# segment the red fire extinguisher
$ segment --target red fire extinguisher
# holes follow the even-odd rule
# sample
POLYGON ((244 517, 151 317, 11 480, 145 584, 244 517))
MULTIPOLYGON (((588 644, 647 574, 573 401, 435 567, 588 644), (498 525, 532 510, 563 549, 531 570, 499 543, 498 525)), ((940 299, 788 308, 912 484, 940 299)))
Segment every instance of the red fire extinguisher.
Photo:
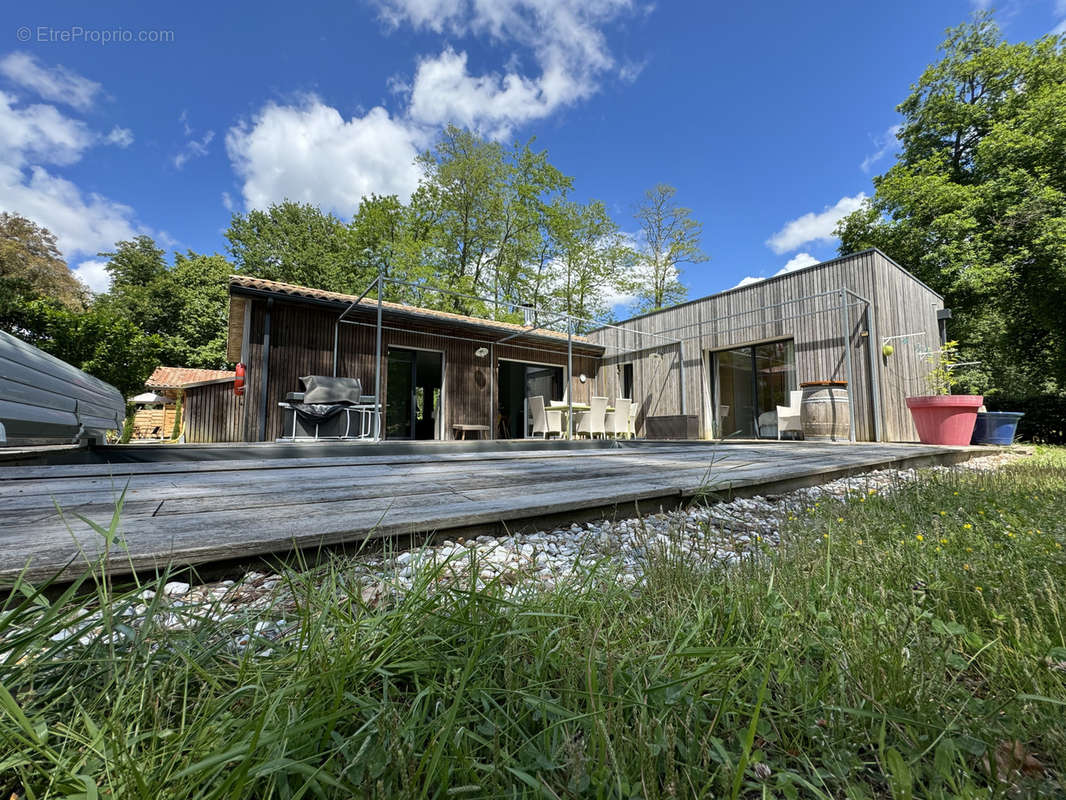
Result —
POLYGON ((245 379, 246 369, 244 363, 238 363, 235 368, 235 377, 233 386, 235 396, 243 396, 245 389, 245 379))

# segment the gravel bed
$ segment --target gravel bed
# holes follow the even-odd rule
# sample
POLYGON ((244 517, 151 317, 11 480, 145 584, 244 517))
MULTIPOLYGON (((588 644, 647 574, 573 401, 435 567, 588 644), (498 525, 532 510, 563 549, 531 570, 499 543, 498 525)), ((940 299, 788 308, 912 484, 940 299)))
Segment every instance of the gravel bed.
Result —
MULTIPOLYGON (((419 591, 433 591, 438 587, 498 584, 511 596, 559 585, 585 572, 592 563, 603 563, 626 586, 638 582, 649 554, 659 552, 685 558, 687 563, 733 563, 763 546, 779 544, 782 524, 788 517, 822 502, 845 501, 851 497, 890 492, 919 478, 918 469, 886 469, 840 479, 779 495, 742 498, 621 520, 602 520, 525 534, 455 539, 402 552, 369 554, 357 558, 345 577, 364 604, 377 605, 419 586, 419 591)), ((271 644, 288 631, 296 604, 292 588, 279 575, 250 571, 239 581, 226 580, 194 586, 177 580, 166 584, 158 597, 151 589, 142 591, 139 604, 123 609, 124 628, 136 628, 151 608, 157 624, 169 630, 191 629, 209 618, 225 623, 235 650, 269 654, 271 644)), ((953 467, 932 467, 921 472, 992 471, 1022 454, 1005 452, 969 460, 953 467)), ((52 637, 88 644, 100 614, 86 609, 84 623, 52 637)))

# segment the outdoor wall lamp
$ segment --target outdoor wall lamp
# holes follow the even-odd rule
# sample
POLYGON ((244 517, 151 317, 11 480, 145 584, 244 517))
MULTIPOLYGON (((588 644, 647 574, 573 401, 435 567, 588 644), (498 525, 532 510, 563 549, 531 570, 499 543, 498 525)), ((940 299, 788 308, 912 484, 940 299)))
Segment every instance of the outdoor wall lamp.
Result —
POLYGON ((479 358, 483 358, 488 355, 489 350, 485 347, 478 347, 474 352, 475 357, 479 358))

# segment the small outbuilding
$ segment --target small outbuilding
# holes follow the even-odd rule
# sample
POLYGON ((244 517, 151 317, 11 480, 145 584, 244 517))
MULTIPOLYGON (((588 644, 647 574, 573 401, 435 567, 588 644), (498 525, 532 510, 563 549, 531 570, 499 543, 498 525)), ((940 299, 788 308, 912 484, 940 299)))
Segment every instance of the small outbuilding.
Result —
POLYGON ((145 386, 149 391, 137 398, 156 399, 138 407, 134 417, 134 438, 147 439, 169 439, 175 429, 175 418, 180 412, 181 416, 177 429, 186 442, 212 442, 239 441, 240 401, 233 393, 234 371, 161 366, 157 368, 147 380, 145 386), (179 413, 178 397, 182 400, 179 413))

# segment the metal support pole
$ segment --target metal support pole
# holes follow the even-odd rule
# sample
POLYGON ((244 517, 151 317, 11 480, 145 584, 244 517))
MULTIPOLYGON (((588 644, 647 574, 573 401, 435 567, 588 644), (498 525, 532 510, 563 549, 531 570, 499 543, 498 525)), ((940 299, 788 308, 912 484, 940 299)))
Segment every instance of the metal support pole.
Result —
POLYGON ((380 271, 377 281, 376 347, 375 370, 375 401, 376 407, 374 411, 375 427, 375 441, 381 441, 381 420, 384 406, 381 394, 381 375, 382 341, 382 278, 380 271))
POLYGON ((846 372, 849 396, 848 400, 849 418, 849 440, 854 443, 856 439, 855 403, 853 401, 853 395, 855 391, 853 376, 853 368, 851 348, 851 334, 849 318, 847 290, 842 288, 840 292, 844 345, 845 350, 846 372))
POLYGON ((362 302, 362 301, 379 282, 381 278, 375 278, 365 291, 343 311, 335 321, 333 356, 333 376, 337 377, 338 352, 339 330, 339 324, 350 311, 362 302))
POLYGON ((334 327, 333 348, 333 363, 332 372, 333 378, 337 376, 339 331, 340 318, 335 321, 334 327))
POLYGON ((567 392, 568 408, 567 431, 567 438, 572 440, 573 436, 573 364, 572 337, 572 332, 573 324, 568 315, 567 320, 567 336, 568 342, 567 359, 567 392))
POLYGON ((490 402, 490 440, 495 440, 497 437, 499 403, 496 397, 497 387, 495 348, 495 344, 490 342, 489 349, 490 394, 489 400, 490 402))
POLYGON ((874 435, 875 441, 880 442, 884 440, 884 422, 882 416, 880 389, 880 374, 881 370, 880 357, 874 311, 872 305, 868 303, 866 307, 867 323, 867 342, 868 358, 871 381, 871 388, 872 410, 874 421, 874 435))

